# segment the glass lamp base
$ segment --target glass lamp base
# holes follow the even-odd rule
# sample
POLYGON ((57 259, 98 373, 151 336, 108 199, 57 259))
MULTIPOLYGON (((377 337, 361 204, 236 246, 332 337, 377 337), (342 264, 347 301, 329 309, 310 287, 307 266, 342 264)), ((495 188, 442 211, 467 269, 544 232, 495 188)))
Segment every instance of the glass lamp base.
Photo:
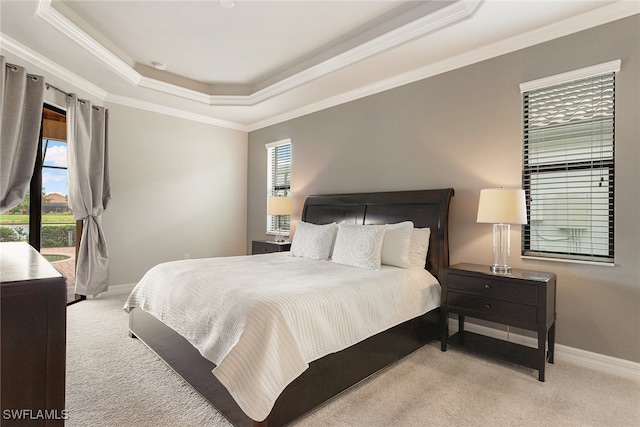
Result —
POLYGON ((273 241, 276 243, 281 243, 285 242, 285 240, 280 232, 279 228, 277 231, 276 229, 276 234, 273 241))
POLYGON ((509 266, 499 265, 495 265, 495 264, 490 267, 492 273, 499 274, 508 274, 512 272, 512 268, 509 266))
POLYGON ((493 253, 494 257, 492 266, 491 267, 491 272, 497 274, 509 274, 512 270, 508 264, 509 260, 508 260, 510 252, 510 224, 493 224, 493 253))

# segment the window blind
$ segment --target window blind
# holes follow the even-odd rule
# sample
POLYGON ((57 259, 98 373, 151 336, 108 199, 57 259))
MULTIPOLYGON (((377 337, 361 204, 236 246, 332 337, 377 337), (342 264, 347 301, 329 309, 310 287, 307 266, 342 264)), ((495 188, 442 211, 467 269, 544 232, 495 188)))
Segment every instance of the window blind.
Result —
MULTIPOLYGON (((291 139, 285 139, 285 140, 274 142, 266 145, 267 153, 267 171, 268 175, 267 180, 267 196, 286 196, 290 195, 291 178, 291 139)), ((274 233, 279 228, 281 233, 288 234, 290 230, 290 215, 279 215, 280 224, 277 223, 278 217, 271 215, 267 215, 267 233, 274 233)))
POLYGON ((529 255, 591 261, 614 262, 614 181, 615 93, 615 71, 523 92, 523 184, 527 197, 528 223, 523 229, 523 255, 529 255))

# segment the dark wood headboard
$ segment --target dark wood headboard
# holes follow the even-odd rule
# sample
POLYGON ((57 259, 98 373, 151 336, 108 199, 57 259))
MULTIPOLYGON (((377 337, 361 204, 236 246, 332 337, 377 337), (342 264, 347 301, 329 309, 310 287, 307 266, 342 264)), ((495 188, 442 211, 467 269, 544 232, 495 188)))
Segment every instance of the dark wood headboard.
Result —
POLYGON ((352 224, 389 224, 405 221, 412 221, 416 228, 430 227, 431 233, 428 256, 425 268, 431 272, 436 278, 441 278, 442 269, 449 265, 448 226, 448 216, 450 200, 454 193, 453 188, 444 189, 388 192, 339 194, 325 195, 310 195, 305 202, 301 219, 306 222, 322 224, 345 221, 352 224))

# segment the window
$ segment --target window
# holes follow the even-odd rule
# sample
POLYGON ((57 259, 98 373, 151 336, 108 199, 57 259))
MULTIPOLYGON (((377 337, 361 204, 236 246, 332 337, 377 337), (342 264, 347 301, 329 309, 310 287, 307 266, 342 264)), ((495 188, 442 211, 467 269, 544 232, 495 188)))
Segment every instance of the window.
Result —
POLYGON ((528 222, 523 229, 523 255, 609 263, 614 262, 614 148, 615 126, 615 73, 620 67, 620 60, 550 78, 521 85, 523 97, 523 185, 526 193, 528 222))
MULTIPOLYGON (((290 196, 291 174, 291 139, 286 139, 275 142, 266 144, 267 154, 267 196, 290 196)), ((278 216, 272 215, 267 215, 267 234, 275 234, 279 228, 281 234, 288 235, 290 230, 290 215, 284 215, 278 216)))

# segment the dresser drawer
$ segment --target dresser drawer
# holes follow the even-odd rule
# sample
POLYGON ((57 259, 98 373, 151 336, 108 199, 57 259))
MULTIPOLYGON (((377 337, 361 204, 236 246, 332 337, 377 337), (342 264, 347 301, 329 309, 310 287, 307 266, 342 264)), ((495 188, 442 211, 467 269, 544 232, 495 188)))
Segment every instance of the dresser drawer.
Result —
POLYGON ((457 309, 474 312, 478 314, 482 313, 482 317, 492 320, 488 317, 493 316, 503 319, 508 319, 530 323, 538 323, 538 308, 534 306, 522 304, 496 299, 489 298, 463 293, 449 291, 447 304, 454 312, 457 309))
POLYGON ((459 291, 490 298, 498 298, 503 300, 533 304, 538 304, 538 286, 524 283, 519 283, 513 280, 503 280, 492 277, 482 278, 449 273, 447 280, 447 288, 451 291, 459 291))

